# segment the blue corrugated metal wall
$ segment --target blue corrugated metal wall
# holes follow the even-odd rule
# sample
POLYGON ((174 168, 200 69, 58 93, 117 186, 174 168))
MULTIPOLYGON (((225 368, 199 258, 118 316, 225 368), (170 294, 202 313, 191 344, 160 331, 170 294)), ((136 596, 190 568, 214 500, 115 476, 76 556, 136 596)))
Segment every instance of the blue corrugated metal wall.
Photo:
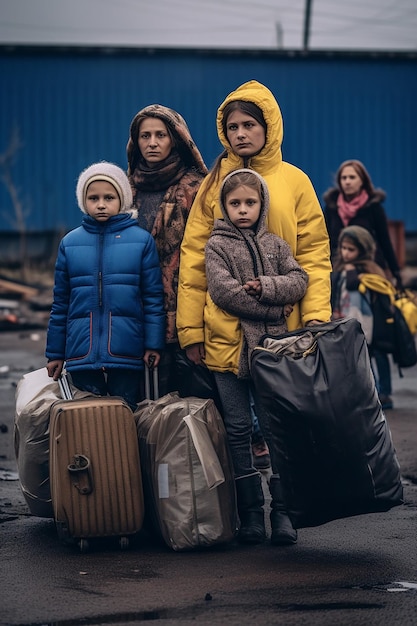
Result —
MULTIPOLYGON (((94 161, 107 159, 126 167, 125 149, 130 121, 140 108, 155 101, 172 107, 183 114, 208 165, 212 163, 220 149, 215 126, 216 109, 226 95, 241 83, 254 78, 267 85, 274 93, 282 109, 284 121, 283 157, 307 172, 321 198, 340 162, 348 158, 358 158, 366 164, 376 185, 387 191, 386 211, 390 219, 403 220, 407 233, 417 232, 416 194, 414 185, 417 174, 417 136, 416 113, 417 91, 417 59, 404 55, 297 55, 186 51, 136 51, 106 54, 101 51, 18 50, 0 49, 1 98, 0 103, 0 156, 5 153, 13 127, 18 130, 22 146, 15 158, 12 173, 25 209, 28 231, 66 230, 79 224, 81 215, 75 201, 75 185, 79 172, 94 161)), ((0 231, 16 230, 10 196, 4 184, 0 182, 0 231)))

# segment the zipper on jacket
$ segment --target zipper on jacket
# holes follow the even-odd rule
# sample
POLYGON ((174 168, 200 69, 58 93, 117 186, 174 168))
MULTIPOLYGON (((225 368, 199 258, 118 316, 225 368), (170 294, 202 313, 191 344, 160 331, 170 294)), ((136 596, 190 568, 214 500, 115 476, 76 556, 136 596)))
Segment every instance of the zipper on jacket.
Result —
MULTIPOLYGON (((98 265, 99 269, 98 274, 98 301, 99 309, 102 309, 103 305, 103 259, 104 237, 104 228, 102 228, 99 235, 99 261, 98 265)), ((99 326, 98 333, 98 337, 100 338, 102 335, 104 325, 102 317, 101 312, 99 312, 98 317, 98 322, 99 326)), ((101 351, 101 343, 100 339, 98 339, 96 350, 97 352, 97 358, 100 359, 101 351)))
POLYGON ((98 281, 98 285, 99 307, 101 308, 103 304, 103 274, 102 270, 103 262, 104 235, 104 229, 102 229, 99 236, 99 264, 98 281))
MULTIPOLYGON (((248 248, 253 261, 253 265, 255 273, 255 277, 261 275, 265 273, 261 252, 255 237, 252 239, 246 239, 244 236, 244 240, 248 248), (253 242, 253 246, 256 247, 258 254, 259 260, 261 267, 261 272, 259 271, 258 266, 258 259, 252 246, 250 242, 253 242)), ((268 324, 264 319, 264 327, 266 334, 268 331, 268 324)))
POLYGON ((99 307, 102 307, 102 273, 103 272, 99 271, 98 280, 98 284, 99 302, 99 307))

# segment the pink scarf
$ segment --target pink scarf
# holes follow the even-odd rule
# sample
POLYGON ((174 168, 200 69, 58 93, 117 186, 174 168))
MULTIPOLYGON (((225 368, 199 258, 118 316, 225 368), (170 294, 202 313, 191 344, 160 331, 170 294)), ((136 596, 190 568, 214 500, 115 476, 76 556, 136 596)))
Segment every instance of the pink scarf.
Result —
POLYGON ((357 212, 361 207, 365 205, 369 197, 368 193, 363 189, 362 190, 359 195, 355 196, 351 201, 346 201, 342 193, 340 193, 337 199, 337 203, 338 213, 342 220, 344 226, 347 226, 352 218, 355 216, 357 212))

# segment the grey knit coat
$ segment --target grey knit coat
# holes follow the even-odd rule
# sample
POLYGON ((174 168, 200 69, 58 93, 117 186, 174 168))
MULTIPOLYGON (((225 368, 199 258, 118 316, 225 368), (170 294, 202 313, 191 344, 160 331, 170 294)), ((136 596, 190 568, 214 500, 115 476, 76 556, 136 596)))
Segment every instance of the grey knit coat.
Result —
MULTIPOLYGON (((283 311, 284 304, 293 304, 303 298, 307 288, 308 276, 294 258, 289 245, 283 239, 267 231, 266 222, 269 205, 269 193, 264 179, 251 169, 250 171, 259 177, 263 188, 264 198, 259 219, 255 230, 238 228, 232 224, 221 202, 223 218, 215 221, 213 230, 205 248, 206 271, 208 291, 211 298, 218 307, 240 319, 243 337, 239 363, 238 378, 250 378, 250 354, 264 333, 280 335, 288 331, 283 311), (243 286, 248 281, 257 278, 261 281, 262 291, 259 299, 247 293, 243 286)), ((225 180, 237 172, 230 173, 225 180)))

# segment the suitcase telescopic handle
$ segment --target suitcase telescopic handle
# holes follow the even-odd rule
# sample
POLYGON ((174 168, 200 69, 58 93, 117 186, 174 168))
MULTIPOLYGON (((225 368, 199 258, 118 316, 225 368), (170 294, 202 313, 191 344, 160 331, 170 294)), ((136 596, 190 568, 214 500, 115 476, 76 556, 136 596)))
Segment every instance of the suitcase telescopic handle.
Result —
POLYGON ((158 367, 149 368, 145 363, 145 395, 146 399, 155 400, 159 399, 158 371, 158 367), (151 386, 150 373, 152 370, 152 391, 151 386))
POLYGON ((73 399, 73 396, 66 373, 62 373, 58 380, 61 395, 64 400, 69 400, 73 399))

